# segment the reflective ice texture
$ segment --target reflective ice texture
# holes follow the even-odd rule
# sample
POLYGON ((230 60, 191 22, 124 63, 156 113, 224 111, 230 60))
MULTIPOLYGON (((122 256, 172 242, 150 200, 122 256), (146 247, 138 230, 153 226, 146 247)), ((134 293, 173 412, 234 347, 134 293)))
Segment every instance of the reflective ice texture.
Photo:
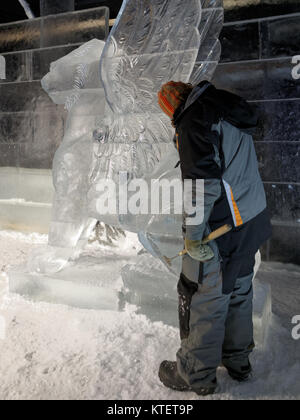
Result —
MULTIPOLYGON (((163 83, 173 80, 189 82, 192 76, 195 82, 210 77, 220 53, 218 38, 223 22, 222 2, 218 0, 188 0, 188 7, 182 7, 182 0, 161 0, 149 1, 125 0, 102 53, 103 43, 94 40, 62 59, 52 64, 50 72, 42 81, 42 85, 55 103, 65 104, 69 114, 63 142, 55 157, 53 170, 56 196, 49 240, 49 253, 31 259, 30 270, 45 272, 53 272, 62 269, 68 258, 74 257, 81 248, 87 235, 97 220, 138 233, 142 244, 152 255, 162 258, 164 245, 172 242, 176 251, 181 249, 181 215, 171 216, 151 214, 143 215, 122 214, 118 205, 117 214, 104 216, 98 212, 97 203, 99 197, 98 186, 101 181, 109 179, 118 183, 122 172, 129 173, 122 181, 125 187, 132 179, 141 178, 150 185, 152 179, 167 180, 180 179, 180 169, 174 169, 178 161, 178 154, 173 145, 174 130, 169 119, 160 109, 157 102, 157 94, 163 83), (203 65, 195 69, 197 57, 201 58, 203 65), (97 64, 101 55, 99 78, 97 64)), ((133 192, 127 196, 128 201, 133 197, 133 192)), ((172 249, 168 245, 166 249, 169 253, 172 249)))
POLYGON ((6 62, 5 57, 4 57, 0 55, 0 79, 4 80, 5 78, 6 80, 6 62))
POLYGON ((43 16, 40 18, 2 24, 0 27, 0 50, 2 54, 7 53, 26 52, 29 50, 36 50, 41 48, 74 45, 81 44, 95 38, 102 40, 106 39, 109 32, 109 9, 106 7, 98 7, 100 8, 67 13, 62 13, 57 15, 43 16))
MULTIPOLYGON (((157 94, 163 83, 172 80, 197 83, 202 80, 211 78, 219 60, 221 49, 218 39, 223 23, 223 9, 221 0, 201 1, 188 0, 188 7, 183 8, 180 0, 170 2, 165 0, 149 1, 142 2, 142 7, 133 0, 126 0, 123 4, 120 14, 107 42, 101 59, 100 70, 108 104, 105 114, 105 119, 101 119, 94 139, 100 139, 93 172, 94 185, 89 202, 91 206, 90 213, 98 219, 96 206, 97 198, 97 186, 100 180, 110 178, 118 182, 120 171, 128 171, 128 181, 135 178, 142 178, 150 184, 152 179, 169 180, 180 179, 180 170, 174 168, 179 158, 172 142, 174 132, 169 119, 161 111, 157 103, 157 94)), ((173 239, 181 237, 181 217, 150 215, 149 216, 135 215, 119 215, 119 222, 124 229, 138 232, 142 243, 152 254, 161 257, 161 244, 166 236, 173 239)), ((112 219, 105 222, 112 223, 112 219)))
POLYGON ((84 309, 105 310, 118 310, 120 305, 118 288, 118 284, 120 265, 124 264, 124 260, 119 260, 117 257, 112 261, 106 257, 100 258, 99 257, 85 256, 76 261, 76 265, 70 265, 60 272, 55 274, 50 272, 43 276, 31 273, 27 273, 25 267, 19 267, 10 271, 9 276, 9 288, 11 293, 17 293, 35 302, 47 302, 57 304, 61 304, 84 309))
POLYGON ((45 233, 47 235, 51 218, 51 211, 53 196, 53 191, 51 171, 40 169, 19 168, 11 167, 0 167, 0 229, 6 230, 9 229, 24 231, 45 233))
POLYGON ((108 104, 104 120, 99 121, 98 132, 103 141, 99 149, 99 159, 98 178, 117 178, 119 171, 129 170, 130 178, 143 177, 150 175, 166 151, 166 144, 170 142, 174 134, 169 119, 161 111, 157 102, 157 94, 163 83, 173 80, 189 81, 200 46, 200 37, 198 29, 201 19, 201 5, 199 0, 188 0, 188 7, 182 7, 182 0, 162 0, 138 2, 134 0, 125 0, 115 25, 108 39, 101 59, 100 70, 108 104))
POLYGON ((50 73, 46 75, 42 81, 42 85, 56 104, 64 104, 69 112, 65 129, 65 135, 61 144, 56 153, 53 164, 53 178, 55 190, 52 219, 49 235, 49 246, 47 250, 41 250, 31 257, 29 264, 30 271, 47 272, 56 272, 63 268, 68 260, 76 255, 77 246, 82 246, 96 222, 89 219, 87 200, 87 194, 90 187, 90 175, 92 166, 93 146, 93 132, 96 126, 96 119, 104 112, 105 96, 99 77, 99 59, 104 47, 104 41, 92 40, 58 61, 52 63, 50 73))
POLYGON ((223 27, 224 17, 223 0, 201 0, 203 9, 199 28, 201 40, 200 48, 198 54, 195 67, 192 75, 190 79, 190 82, 195 85, 204 80, 211 80, 221 57, 221 44, 219 40, 219 36, 223 27))
MULTIPOLYGON (((108 103, 104 120, 99 121, 99 126, 95 135, 100 139, 94 173, 94 189, 91 194, 91 213, 97 218, 96 204, 97 200, 96 185, 103 179, 110 178, 118 182, 120 171, 129 171, 128 179, 143 178, 150 185, 152 179, 167 180, 180 179, 180 170, 174 168, 178 160, 178 155, 172 143, 174 133, 169 120, 160 110, 157 103, 157 94, 163 83, 172 80, 179 80, 190 83, 192 76, 195 83, 203 79, 212 77, 206 71, 212 60, 218 61, 220 53, 218 38, 223 23, 223 11, 220 1, 202 1, 203 12, 200 1, 189 0, 188 7, 182 8, 182 1, 171 1, 159 0, 154 2, 144 1, 142 7, 138 6, 136 1, 125 1, 122 9, 105 47, 100 66, 102 79, 108 103), (199 52, 205 65, 194 69, 199 52)), ((149 216, 135 215, 119 215, 119 221, 124 229, 138 232, 142 243, 152 255, 161 256, 161 246, 165 236, 175 239, 181 237, 181 217, 150 215, 149 216)))
POLYGON ((48 15, 61 13, 65 12, 74 11, 75 9, 75 4, 74 0, 40 0, 40 8, 41 16, 45 16, 48 15))
POLYGON ((26 0, 19 0, 19 2, 23 8, 26 15, 29 19, 34 19, 35 17, 34 13, 33 13, 29 4, 26 0))

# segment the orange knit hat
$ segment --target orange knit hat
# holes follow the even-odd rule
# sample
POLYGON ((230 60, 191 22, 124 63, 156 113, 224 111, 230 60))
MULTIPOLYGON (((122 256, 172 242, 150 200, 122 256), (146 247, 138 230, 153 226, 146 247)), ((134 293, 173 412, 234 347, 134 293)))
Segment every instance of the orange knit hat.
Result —
POLYGON ((191 92, 193 88, 192 84, 188 84, 180 82, 175 82, 171 81, 163 85, 158 95, 158 103, 162 110, 172 119, 173 119, 174 114, 177 109, 187 98, 191 92))

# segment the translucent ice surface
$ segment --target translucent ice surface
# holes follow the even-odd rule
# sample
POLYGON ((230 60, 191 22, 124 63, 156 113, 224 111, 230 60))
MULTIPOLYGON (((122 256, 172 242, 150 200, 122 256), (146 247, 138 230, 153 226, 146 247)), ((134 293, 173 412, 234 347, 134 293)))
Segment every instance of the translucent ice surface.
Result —
POLYGON ((49 225, 51 218, 51 213, 53 194, 51 171, 47 170, 22 168, 4 167, 0 169, 0 229, 10 229, 44 233, 48 232, 49 225))
POLYGON ((30 6, 26 0, 19 0, 19 2, 24 9, 25 12, 27 17, 30 19, 34 19, 35 17, 35 16, 30 7, 30 6))
MULTIPOLYGON (((161 0, 137 2, 133 0, 125 1, 112 31, 105 46, 100 63, 100 75, 105 90, 107 103, 104 119, 100 119, 95 138, 101 139, 95 158, 93 178, 94 182, 89 194, 90 215, 103 221, 103 216, 97 212, 97 186, 101 180, 109 178, 118 181, 120 171, 128 171, 128 180, 141 178, 150 185, 152 179, 171 181, 181 178, 180 169, 175 167, 178 161, 178 154, 173 145, 174 130, 171 126, 170 121, 161 111, 157 103, 157 94, 163 83, 173 80, 196 83, 210 78, 219 60, 221 51, 218 39, 223 23, 223 15, 222 0, 189 0, 184 8, 181 0, 171 1, 161 0)), ((139 233, 141 242, 152 255, 161 256, 161 248, 166 236, 170 243, 181 237, 181 216, 156 215, 150 213, 146 215, 119 215, 117 222, 125 229, 139 233)), ((114 223, 113 218, 107 218, 105 223, 114 223)), ((133 194, 128 194, 129 201, 133 194)))
POLYGON ((5 78, 6 80, 6 62, 5 57, 0 55, 0 79, 4 80, 5 78))
POLYGON ((180 169, 174 169, 179 157, 173 145, 174 130, 169 119, 160 109, 157 102, 157 94, 163 83, 173 80, 196 83, 211 77, 220 57, 220 45, 218 39, 223 22, 222 0, 188 0, 183 8, 182 0, 124 0, 120 13, 105 45, 102 41, 93 40, 51 65, 50 73, 42 80, 42 86, 56 104, 64 104, 69 113, 63 141, 54 159, 53 170, 55 193, 53 216, 49 237, 49 249, 33 256, 29 264, 30 271, 42 273, 53 272, 54 266, 58 271, 66 266, 67 257, 74 258, 80 250, 97 220, 138 233, 142 243, 150 253, 161 258, 164 244, 181 241, 181 215, 170 216, 151 214, 140 215, 122 214, 118 208, 116 214, 102 215, 97 207, 99 183, 107 179, 118 181, 121 172, 127 171, 126 183, 140 177, 150 185, 152 179, 165 180, 180 179, 180 169))
POLYGON ((90 174, 92 170, 93 152, 93 135, 99 115, 104 112, 105 102, 105 96, 99 77, 99 60, 104 47, 104 41, 92 40, 65 57, 51 64, 50 72, 42 79, 42 85, 54 102, 58 104, 65 104, 68 111, 64 137, 60 146, 56 153, 53 164, 53 181, 55 189, 55 195, 53 205, 52 219, 49 235, 49 248, 36 253, 29 260, 29 271, 42 273, 53 272, 54 268, 58 271, 64 267, 69 259, 77 254, 78 247, 83 245, 96 221, 90 219, 88 212, 87 194, 90 187, 90 174))
MULTIPOLYGON (((9 273, 10 283, 10 292, 19 294, 33 301, 38 302, 42 301, 51 303, 62 304, 74 307, 86 309, 119 310, 119 294, 117 290, 117 282, 112 280, 112 272, 108 277, 107 272, 107 266, 113 264, 108 260, 104 261, 91 257, 83 257, 77 260, 76 266, 70 265, 64 270, 59 273, 49 273, 43 276, 35 274, 24 273, 21 267, 9 273)), ((120 269, 118 261, 114 261, 116 267, 120 269)), ((58 270, 54 267, 54 272, 58 270)))

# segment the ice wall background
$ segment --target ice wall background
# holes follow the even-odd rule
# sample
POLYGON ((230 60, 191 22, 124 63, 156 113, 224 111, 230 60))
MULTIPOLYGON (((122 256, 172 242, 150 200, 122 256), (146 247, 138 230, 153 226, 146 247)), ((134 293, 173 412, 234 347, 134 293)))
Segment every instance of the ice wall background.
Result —
MULTIPOLYGON (((224 53, 215 78, 217 86, 232 90, 257 104, 261 109, 264 118, 256 135, 256 147, 274 226, 274 237, 264 249, 264 259, 300 263, 298 246, 300 229, 300 212, 299 203, 300 187, 298 163, 299 153, 299 140, 300 102, 299 81, 292 72, 296 65, 292 63, 292 58, 300 54, 300 12, 300 3, 292 1, 233 1, 225 0, 226 12, 224 29, 221 38, 224 53)), ((28 228, 43 232, 47 231, 50 215, 52 198, 51 175, 50 171, 54 154, 63 136, 65 117, 63 107, 55 106, 40 87, 40 79, 48 72, 50 63, 64 56, 82 44, 94 38, 105 39, 108 33, 108 14, 103 8, 90 10, 1 25, 0 30, 0 53, 6 60, 6 80, 0 80, 0 227, 28 228)), ((109 2, 96 2, 102 4, 109 2)))
POLYGON ((0 86, 0 210, 0 227, 35 231, 47 233, 51 216, 51 207, 53 192, 51 171, 54 154, 63 137, 67 114, 63 106, 55 106, 41 86, 41 79, 49 70, 50 63, 66 55, 84 43, 94 38, 105 40, 108 34, 108 25, 109 11, 107 8, 62 14, 31 20, 0 25, 0 51, 6 62, 6 78, 0 86))

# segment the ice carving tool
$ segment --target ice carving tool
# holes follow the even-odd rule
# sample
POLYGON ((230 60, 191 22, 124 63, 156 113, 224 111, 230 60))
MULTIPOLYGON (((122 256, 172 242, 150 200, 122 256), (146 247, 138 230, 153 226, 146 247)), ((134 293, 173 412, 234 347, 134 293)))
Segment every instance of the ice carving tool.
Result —
MULTIPOLYGON (((214 240, 224 235, 232 230, 232 226, 227 224, 210 233, 207 237, 203 239, 202 244, 205 245, 214 240)), ((165 256, 164 257, 165 262, 170 266, 172 266, 172 262, 176 259, 183 256, 187 254, 187 250, 185 249, 175 256, 171 258, 169 258, 165 256)))

